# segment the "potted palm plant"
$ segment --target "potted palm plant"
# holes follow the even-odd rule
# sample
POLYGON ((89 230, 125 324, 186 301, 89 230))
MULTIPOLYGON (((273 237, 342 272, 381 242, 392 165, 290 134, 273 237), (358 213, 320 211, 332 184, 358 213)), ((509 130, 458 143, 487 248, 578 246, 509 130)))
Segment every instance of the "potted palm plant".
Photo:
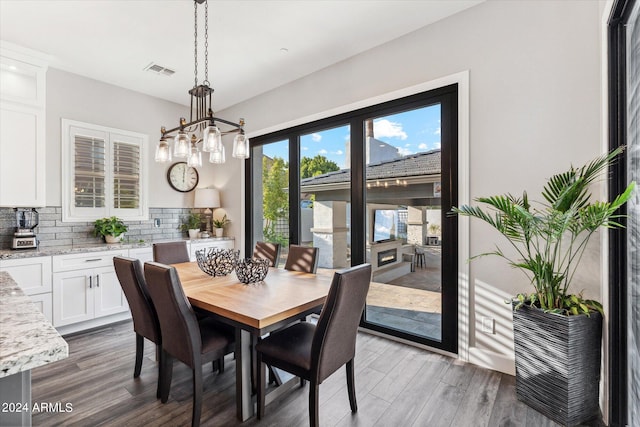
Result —
POLYGON ((101 236, 105 238, 106 243, 119 243, 123 239, 125 231, 128 231, 128 227, 124 224, 122 220, 114 216, 113 217, 97 219, 94 223, 94 236, 101 236))
POLYGON ((519 399, 548 417, 565 425, 574 425, 596 417, 599 412, 599 386, 601 349, 602 305, 597 301, 583 298, 581 294, 571 293, 572 281, 590 238, 601 228, 621 228, 616 211, 630 198, 635 187, 635 182, 631 182, 624 192, 614 198, 612 202, 591 201, 589 187, 602 174, 621 152, 619 148, 584 165, 553 176, 547 182, 542 193, 544 203, 531 204, 525 191, 521 198, 509 194, 475 199, 490 209, 465 205, 452 209, 459 214, 480 219, 494 228, 507 239, 517 254, 513 257, 499 248, 493 251, 475 256, 497 255, 525 273, 533 286, 533 292, 519 294, 512 300, 516 367, 516 391, 519 399))
POLYGON ((194 213, 189 214, 184 223, 180 225, 180 230, 188 233, 189 238, 193 239, 197 238, 200 231, 200 227, 202 222, 201 214, 194 213))

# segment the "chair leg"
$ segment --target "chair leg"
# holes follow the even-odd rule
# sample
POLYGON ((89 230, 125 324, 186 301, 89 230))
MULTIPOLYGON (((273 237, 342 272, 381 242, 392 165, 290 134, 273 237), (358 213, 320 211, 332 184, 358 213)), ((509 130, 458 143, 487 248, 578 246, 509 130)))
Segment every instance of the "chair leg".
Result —
POLYGON ((200 421, 202 405, 202 394, 203 390, 202 367, 200 366, 193 369, 193 401, 192 424, 191 422, 192 427, 197 427, 200 425, 200 421))
POLYGON ((161 348, 161 346, 157 345, 156 348, 156 353, 158 356, 158 370, 157 389, 156 396, 158 399, 161 398, 161 392, 163 374, 165 368, 164 365, 164 353, 161 348))
POLYGON ((160 397, 162 403, 166 403, 168 399, 171 384, 172 376, 173 361, 171 356, 162 349, 161 361, 162 365, 161 370, 161 378, 160 397))
POLYGON ((257 355, 257 368, 258 372, 257 379, 257 419, 260 420, 264 416, 265 406, 265 393, 266 371, 265 367, 262 362, 262 357, 259 352, 257 355))
POLYGON ((319 427, 319 401, 318 397, 319 389, 319 384, 314 380, 310 380, 309 401, 309 411, 310 427, 319 427))
POLYGON ((134 372, 134 378, 138 378, 140 374, 141 370, 143 356, 144 350, 144 337, 136 333, 136 352, 134 372))
POLYGON ((354 360, 352 359, 346 363, 347 379, 347 384, 349 399, 351 410, 353 413, 357 412, 357 405, 355 388, 354 383, 354 360))

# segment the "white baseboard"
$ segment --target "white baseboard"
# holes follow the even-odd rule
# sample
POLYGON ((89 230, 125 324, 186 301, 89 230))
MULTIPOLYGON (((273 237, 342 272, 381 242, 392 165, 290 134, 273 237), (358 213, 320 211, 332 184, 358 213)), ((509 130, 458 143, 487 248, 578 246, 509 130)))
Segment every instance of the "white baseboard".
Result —
POLYGON ((515 362, 514 357, 510 357, 497 353, 475 347, 469 347, 469 363, 500 372, 511 375, 515 375, 515 362))
POLYGON ((61 326, 56 328, 59 334, 63 336, 96 328, 129 319, 131 318, 130 310, 125 312, 116 314, 95 319, 70 325, 61 326))

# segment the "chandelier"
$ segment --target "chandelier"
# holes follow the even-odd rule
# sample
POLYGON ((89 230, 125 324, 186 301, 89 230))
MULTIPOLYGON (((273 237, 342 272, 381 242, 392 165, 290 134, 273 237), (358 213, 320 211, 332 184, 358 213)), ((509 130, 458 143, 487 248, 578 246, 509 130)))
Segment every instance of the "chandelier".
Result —
POLYGON ((225 148, 222 142, 222 135, 231 134, 236 134, 233 143, 232 157, 246 159, 250 157, 249 140, 244 133, 244 119, 240 119, 237 123, 215 117, 212 107, 212 95, 214 91, 209 85, 208 76, 208 0, 194 0, 194 73, 195 77, 193 88, 188 91, 190 95, 190 118, 188 123, 184 117, 180 117, 179 126, 168 130, 163 126, 161 130, 161 137, 156 149, 155 162, 171 162, 173 158, 184 158, 189 166, 196 167, 202 166, 202 152, 209 153, 209 162, 219 164, 225 162, 225 148), (198 5, 204 3, 205 11, 204 48, 204 79, 201 85, 198 81, 198 5), (217 125, 224 125, 222 130, 217 125), (200 142, 203 148, 197 147, 200 142), (170 142, 173 138, 173 148, 170 142))

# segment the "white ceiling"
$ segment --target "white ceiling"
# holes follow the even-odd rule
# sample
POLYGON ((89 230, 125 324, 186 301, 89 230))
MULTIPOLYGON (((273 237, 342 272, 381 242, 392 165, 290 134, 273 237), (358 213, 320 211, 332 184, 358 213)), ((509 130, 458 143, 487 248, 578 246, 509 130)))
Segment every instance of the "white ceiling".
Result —
MULTIPOLYGON (((479 3, 484 0, 392 0, 358 1, 354 0, 234 1, 210 0, 209 5, 209 81, 215 90, 214 107, 219 110, 280 86, 437 21, 479 3)), ((0 39, 51 55, 50 66, 175 102, 187 105, 189 101, 188 90, 194 85, 194 34, 193 4, 192 0, 104 0, 100 1, 26 0, 0 0, 0 39), (142 71, 151 61, 177 72, 170 77, 142 71)), ((199 37, 203 38, 204 4, 197 8, 200 20, 199 37)), ((199 61, 199 81, 203 80, 203 55, 200 47, 199 61)))

